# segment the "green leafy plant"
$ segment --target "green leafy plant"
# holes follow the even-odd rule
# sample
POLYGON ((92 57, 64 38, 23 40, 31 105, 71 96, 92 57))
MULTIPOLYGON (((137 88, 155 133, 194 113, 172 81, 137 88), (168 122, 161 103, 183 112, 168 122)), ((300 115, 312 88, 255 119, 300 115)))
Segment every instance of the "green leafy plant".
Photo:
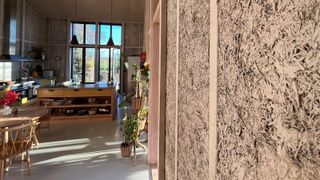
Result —
MULTIPOLYGON (((147 101, 144 101, 142 108, 136 113, 132 115, 128 115, 127 110, 127 96, 125 96, 119 106, 119 108, 124 110, 124 115, 125 113, 123 120, 121 124, 121 128, 123 140, 121 147, 126 147, 131 145, 138 140, 140 127, 144 126, 145 123, 148 115, 148 110, 147 101)), ((135 67, 136 73, 133 78, 136 80, 136 91, 134 97, 137 98, 142 98, 146 97, 148 93, 149 81, 149 74, 147 70, 141 69, 139 64, 137 64, 133 66, 135 67)))
POLYGON ((147 104, 146 106, 146 102, 138 112, 137 115, 137 119, 140 120, 146 120, 144 119, 148 117, 149 110, 147 104))
POLYGON ((136 80, 135 95, 135 97, 139 97, 137 98, 143 97, 148 95, 149 85, 149 69, 142 69, 139 64, 135 64, 134 66, 133 64, 134 70, 135 68, 136 73, 133 77, 134 80, 136 80))
POLYGON ((136 139, 136 132, 138 123, 137 122, 137 116, 135 115, 129 115, 131 116, 125 115, 124 119, 123 117, 122 128, 121 126, 123 140, 124 142, 120 145, 123 146, 128 146, 132 145, 132 144, 136 139))

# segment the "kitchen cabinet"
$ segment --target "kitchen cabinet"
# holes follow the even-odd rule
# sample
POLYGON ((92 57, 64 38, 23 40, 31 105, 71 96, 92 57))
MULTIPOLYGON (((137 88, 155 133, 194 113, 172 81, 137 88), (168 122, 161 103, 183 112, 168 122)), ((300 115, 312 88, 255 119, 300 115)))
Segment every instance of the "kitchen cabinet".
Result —
POLYGON ((97 117, 103 117, 104 119, 113 120, 115 116, 117 108, 116 107, 116 92, 115 87, 106 85, 105 83, 97 83, 99 84, 94 84, 79 86, 64 87, 60 87, 38 88, 38 99, 53 99, 56 101, 51 108, 57 111, 53 115, 53 117, 60 118, 73 118, 73 119, 77 116, 77 118, 82 118, 80 117, 88 118, 88 116, 97 117), (97 113, 93 114, 95 115, 67 115, 66 113, 71 110, 77 112, 81 112, 81 110, 91 110, 96 109, 97 113), (101 108, 104 112, 100 112, 101 108))

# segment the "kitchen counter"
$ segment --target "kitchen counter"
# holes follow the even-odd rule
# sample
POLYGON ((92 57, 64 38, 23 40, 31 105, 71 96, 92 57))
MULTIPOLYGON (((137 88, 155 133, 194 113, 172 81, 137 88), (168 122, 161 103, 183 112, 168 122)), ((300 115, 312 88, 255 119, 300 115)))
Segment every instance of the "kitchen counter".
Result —
MULTIPOLYGON (((56 102, 61 101, 66 102, 70 101, 70 103, 66 103, 54 105, 53 104, 52 108, 57 109, 88 109, 101 108, 108 109, 109 114, 101 115, 111 120, 115 118, 116 107, 116 98, 117 98, 115 86, 99 82, 101 83, 90 84, 86 84, 79 86, 72 86, 68 87, 62 86, 63 87, 57 86, 42 88, 38 88, 38 99, 52 99, 56 102), (94 104, 87 100, 92 99, 98 100, 94 104)), ((72 118, 75 116, 69 116, 72 118)), ((92 116, 97 116, 96 114, 92 116)))
POLYGON ((78 85, 68 86, 50 86, 44 87, 42 88, 51 89, 61 88, 64 89, 103 89, 114 88, 114 85, 110 85, 106 83, 102 82, 97 82, 99 83, 91 84, 78 85))

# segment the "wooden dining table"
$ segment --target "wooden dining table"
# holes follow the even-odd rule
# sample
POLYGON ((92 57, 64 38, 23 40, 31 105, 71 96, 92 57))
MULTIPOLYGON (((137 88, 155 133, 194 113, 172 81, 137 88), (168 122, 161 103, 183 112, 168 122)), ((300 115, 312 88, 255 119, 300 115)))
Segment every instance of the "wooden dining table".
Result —
MULTIPOLYGON (((26 123, 30 123, 28 122, 33 121, 35 122, 39 120, 42 117, 46 115, 48 111, 46 107, 40 106, 30 105, 32 106, 21 106, 16 108, 18 108, 18 112, 17 115, 9 114, 11 115, 4 115, 0 114, 0 128, 12 127, 15 126, 20 125, 26 123)), ((37 146, 39 144, 38 140, 35 134, 34 133, 35 137, 34 142, 37 146)))
POLYGON ((17 115, 12 115, 14 114, 8 115, 2 115, 0 112, 0 128, 10 127, 37 120, 42 117, 45 116, 48 110, 45 107, 41 106, 37 106, 34 105, 30 106, 21 106, 16 108, 18 108, 18 112, 17 115))
MULTIPOLYGON (((31 121, 36 122, 42 117, 46 115, 48 111, 46 107, 40 106, 31 105, 27 106, 21 106, 16 108, 18 108, 18 112, 17 115, 12 115, 14 114, 8 115, 2 115, 0 111, 0 128, 3 128, 12 127, 27 123, 30 123, 31 121)), ((4 160, 2 160, 0 165, 0 169, 1 173, 0 174, 3 174, 4 168, 5 170, 4 160)), ((35 137, 33 140, 36 145, 40 144, 39 143, 37 138, 35 132, 33 132, 35 137)), ((2 178, 4 177, 0 176, 0 180, 4 179, 2 178)))

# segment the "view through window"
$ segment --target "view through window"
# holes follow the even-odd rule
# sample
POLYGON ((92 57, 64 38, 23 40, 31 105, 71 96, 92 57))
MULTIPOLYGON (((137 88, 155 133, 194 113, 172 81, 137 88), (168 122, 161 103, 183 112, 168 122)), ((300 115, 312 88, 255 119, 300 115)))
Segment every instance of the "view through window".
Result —
POLYGON ((71 24, 71 38, 73 34, 77 37, 79 44, 75 45, 71 44, 71 58, 72 70, 71 74, 72 80, 76 83, 91 83, 99 81, 106 82, 112 82, 116 84, 118 90, 120 81, 121 54, 122 36, 122 26, 117 24, 89 23, 81 23, 75 22, 71 24), (106 45, 110 37, 112 36, 115 46, 116 47, 109 47, 106 45))

